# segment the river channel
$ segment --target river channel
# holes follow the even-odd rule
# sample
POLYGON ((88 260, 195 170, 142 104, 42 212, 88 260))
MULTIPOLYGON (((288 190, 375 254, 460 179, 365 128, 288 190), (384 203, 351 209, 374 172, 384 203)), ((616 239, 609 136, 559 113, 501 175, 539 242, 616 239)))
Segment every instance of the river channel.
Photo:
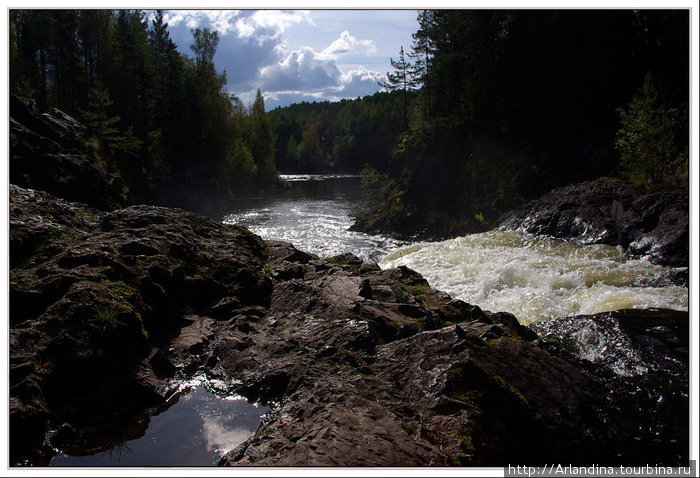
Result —
POLYGON ((289 189, 280 196, 240 200, 236 208, 222 220, 226 223, 244 225, 265 239, 278 239, 291 242, 300 249, 323 257, 350 251, 363 259, 375 261, 383 268, 405 265, 421 273, 432 286, 486 310, 511 312, 525 324, 553 318, 631 308, 642 309, 651 308, 688 309, 688 288, 673 284, 674 269, 657 265, 643 258, 630 258, 618 248, 604 245, 581 245, 570 241, 497 231, 469 235, 444 241, 408 243, 380 235, 371 235, 347 230, 353 224, 352 211, 361 206, 362 194, 359 177, 297 175, 282 177, 289 182, 289 189))

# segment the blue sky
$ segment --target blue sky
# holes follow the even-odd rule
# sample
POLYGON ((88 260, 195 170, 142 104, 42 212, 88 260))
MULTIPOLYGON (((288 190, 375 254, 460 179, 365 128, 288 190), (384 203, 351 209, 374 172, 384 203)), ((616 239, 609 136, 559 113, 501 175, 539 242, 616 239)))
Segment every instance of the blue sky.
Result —
POLYGON ((408 51, 412 42, 412 35, 418 28, 416 10, 395 9, 373 10, 267 10, 165 10, 164 15, 171 37, 181 53, 191 56, 192 29, 208 27, 218 32, 220 40, 215 60, 217 70, 227 72, 227 91, 236 95, 248 106, 259 87, 263 93, 267 110, 301 101, 336 100, 368 95, 380 90, 377 82, 384 80, 387 71, 391 71, 390 58, 397 58, 401 45, 408 51))

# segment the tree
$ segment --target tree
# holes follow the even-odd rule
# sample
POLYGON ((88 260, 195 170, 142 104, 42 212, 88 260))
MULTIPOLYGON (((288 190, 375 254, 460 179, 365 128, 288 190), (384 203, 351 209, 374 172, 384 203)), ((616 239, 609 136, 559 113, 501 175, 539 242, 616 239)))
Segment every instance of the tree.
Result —
POLYGON ((672 184, 680 173, 687 172, 688 166, 688 147, 687 142, 682 141, 684 124, 678 109, 665 107, 661 102, 652 81, 651 74, 647 73, 643 85, 626 109, 618 109, 621 127, 616 136, 616 147, 620 154, 620 172, 623 178, 637 185, 647 188, 658 188, 672 184))
POLYGON ((260 89, 258 89, 251 109, 250 120, 250 132, 249 141, 251 152, 256 163, 259 182, 262 184, 271 182, 277 175, 277 171, 275 167, 274 150, 274 143, 275 141, 270 120, 265 111, 264 100, 260 89))
POLYGON ((319 172, 322 168, 322 163, 321 148, 318 133, 313 123, 309 123, 302 134, 302 140, 299 146, 299 164, 301 171, 308 172, 319 172))
POLYGON ((98 80, 89 93, 89 97, 88 110, 81 110, 83 118, 86 124, 100 136, 106 139, 112 139, 118 136, 119 129, 115 126, 120 120, 119 116, 110 116, 108 111, 113 103, 106 87, 98 80))
POLYGON ((218 33, 207 28, 202 29, 198 28, 192 30, 194 42, 190 47, 195 54, 197 65, 204 64, 213 64, 213 60, 219 43, 218 33))
POLYGON ((420 28, 412 35, 413 41, 412 47, 412 52, 408 54, 413 63, 410 73, 417 86, 421 86, 421 93, 426 97, 427 115, 428 117, 432 116, 431 91, 431 83, 430 79, 431 69, 431 60, 435 53, 434 39, 431 39, 430 30, 433 20, 433 10, 423 10, 418 13, 418 21, 420 28))
POLYGON ((403 120, 405 125, 408 125, 407 112, 407 97, 408 91, 416 88, 417 84, 415 77, 411 74, 413 66, 405 57, 403 46, 400 49, 399 60, 390 59, 391 64, 395 71, 393 72, 387 72, 387 82, 379 82, 379 85, 386 90, 393 91, 398 89, 403 91, 403 120))
POLYGON ((289 165, 296 171, 298 166, 298 145, 296 140, 293 134, 289 136, 289 140, 287 144, 286 153, 286 158, 289 165))

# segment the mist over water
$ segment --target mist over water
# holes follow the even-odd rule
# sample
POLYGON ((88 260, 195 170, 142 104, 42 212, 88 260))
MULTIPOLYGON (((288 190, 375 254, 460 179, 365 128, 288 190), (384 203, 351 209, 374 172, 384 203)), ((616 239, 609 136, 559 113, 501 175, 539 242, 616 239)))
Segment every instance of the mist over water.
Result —
POLYGON ((486 310, 512 312, 521 322, 528 323, 559 317, 597 313, 628 308, 648 308, 653 307, 688 310, 688 289, 671 283, 672 269, 650 263, 645 259, 630 259, 616 247, 602 245, 580 245, 573 242, 540 236, 525 235, 515 232, 490 231, 439 242, 424 242, 405 246, 385 256, 379 264, 384 268, 405 265, 421 273, 433 287, 486 310))

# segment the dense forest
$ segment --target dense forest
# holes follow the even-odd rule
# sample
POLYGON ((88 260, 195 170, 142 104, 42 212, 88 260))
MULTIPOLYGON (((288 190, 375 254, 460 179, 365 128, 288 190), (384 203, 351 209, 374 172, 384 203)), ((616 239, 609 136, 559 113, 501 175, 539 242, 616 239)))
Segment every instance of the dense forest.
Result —
POLYGON ((393 148, 389 177, 370 211, 360 214, 356 226, 361 229, 441 236, 487 229, 505 210, 561 185, 606 175, 619 177, 644 188, 665 188, 687 184, 688 156, 689 42, 689 15, 687 10, 635 10, 577 11, 437 10, 418 13, 419 26, 408 54, 401 49, 388 76, 387 87, 400 91, 418 90, 414 108, 408 108, 407 127, 393 148))
POLYGON ((192 29, 191 57, 180 54, 171 39, 161 11, 157 11, 150 21, 142 10, 10 10, 10 92, 16 94, 42 112, 54 107, 75 116, 90 127, 91 135, 86 141, 101 148, 123 148, 139 154, 146 159, 148 171, 155 177, 176 178, 212 185, 218 197, 224 199, 250 189, 269 186, 278 179, 274 162, 274 136, 260 91, 250 109, 224 90, 227 74, 217 72, 213 60, 219 41, 217 33, 206 29, 192 29))
MULTIPOLYGON (((357 173, 367 166, 384 173, 388 170, 390 154, 399 135, 406 130, 401 118, 404 105, 404 95, 400 92, 378 92, 373 95, 353 100, 342 100, 338 102, 304 102, 273 110, 269 113, 276 139, 275 159, 278 169, 284 173, 315 172, 357 173)), ((409 103, 416 97, 415 93, 409 93, 409 103)))

